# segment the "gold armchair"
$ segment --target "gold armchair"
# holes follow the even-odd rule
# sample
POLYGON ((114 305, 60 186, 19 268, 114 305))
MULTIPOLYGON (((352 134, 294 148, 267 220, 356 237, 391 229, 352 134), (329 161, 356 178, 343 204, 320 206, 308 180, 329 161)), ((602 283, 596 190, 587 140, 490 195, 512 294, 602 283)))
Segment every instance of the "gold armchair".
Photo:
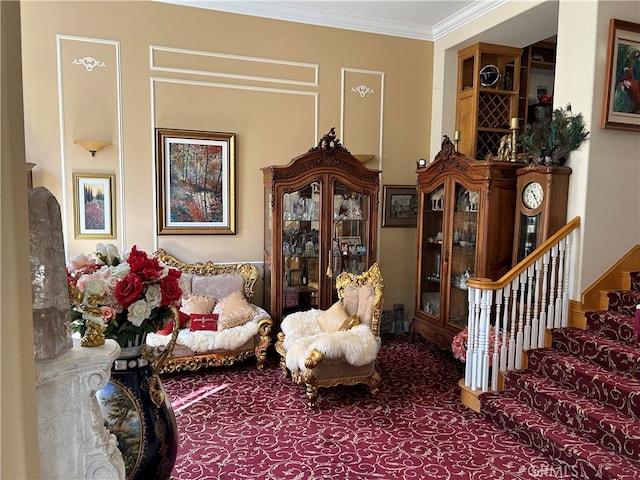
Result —
POLYGON ((283 319, 275 348, 281 357, 280 364, 284 378, 290 375, 294 383, 306 385, 307 406, 313 409, 317 401, 319 387, 332 387, 340 384, 345 385, 366 384, 372 394, 377 393, 381 378, 376 366, 376 360, 381 344, 379 329, 384 287, 379 265, 375 262, 367 272, 358 275, 343 272, 335 279, 339 301, 326 311, 315 309, 290 314, 283 319))

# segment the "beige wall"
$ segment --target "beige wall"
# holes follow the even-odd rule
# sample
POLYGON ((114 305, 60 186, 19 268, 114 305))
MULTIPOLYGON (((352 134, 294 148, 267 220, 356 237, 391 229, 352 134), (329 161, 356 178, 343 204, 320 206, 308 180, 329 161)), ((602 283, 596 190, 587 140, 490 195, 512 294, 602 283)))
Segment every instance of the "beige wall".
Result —
POLYGON ((0 301, 0 409, 1 443, 0 458, 0 478, 9 480, 39 478, 39 464, 35 391, 36 376, 33 341, 31 286, 31 271, 29 257, 29 239, 25 170, 21 74, 20 63, 20 11, 18 2, 0 2, 0 56, 2 60, 0 77, 2 110, 0 121, 0 188, 2 201, 0 257, 1 261, 0 301))
MULTIPOLYGON (((35 163, 34 184, 47 186, 63 205, 68 256, 93 250, 97 241, 111 241, 124 250, 135 244, 149 251, 161 246, 186 261, 211 259, 221 262, 261 262, 263 242, 262 168, 272 164, 286 164, 293 157, 308 150, 333 126, 345 147, 353 153, 376 154, 366 166, 382 170, 381 184, 415 185, 415 161, 428 152, 432 43, 149 2, 27 2, 23 4, 22 20, 27 159, 35 163), (153 132, 156 127, 237 133, 236 235, 157 235, 156 194, 153 132), (114 240, 74 239, 73 173, 115 173, 116 236, 114 240), (81 137, 111 141, 110 145, 93 157, 73 142, 81 137), (94 57, 107 65, 89 70, 73 61, 86 57, 94 57), (362 97, 351 89, 363 84, 374 91, 362 97)), ((403 302, 407 316, 413 311, 416 241, 414 228, 380 228, 379 258, 386 285, 385 307, 403 302)))

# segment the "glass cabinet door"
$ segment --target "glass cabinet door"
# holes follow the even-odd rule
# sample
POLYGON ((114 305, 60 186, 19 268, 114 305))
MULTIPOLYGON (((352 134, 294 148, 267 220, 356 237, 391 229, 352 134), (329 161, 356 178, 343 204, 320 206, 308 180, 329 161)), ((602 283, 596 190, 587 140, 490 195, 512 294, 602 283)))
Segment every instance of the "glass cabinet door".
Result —
POLYGON ((282 230, 282 249, 283 313, 313 308, 317 307, 319 276, 318 260, 319 254, 320 216, 320 185, 315 181, 298 190, 282 194, 282 203, 283 209, 282 230))
POLYGON ((422 234, 421 270, 420 289, 420 309, 427 314, 439 317, 440 311, 441 282, 443 274, 442 270, 443 238, 443 218, 445 194, 445 184, 439 184, 435 189, 423 193, 423 214, 422 223, 423 227, 422 234))
POLYGON ((369 195, 354 191, 339 181, 334 179, 332 189, 333 194, 332 203, 333 226, 332 235, 332 248, 330 254, 332 261, 331 267, 334 281, 332 297, 335 302, 337 295, 335 289, 335 279, 339 273, 344 271, 356 274, 360 274, 367 270, 367 254, 370 247, 368 214, 370 201, 369 195))
POLYGON ((468 314, 468 291, 467 284, 470 277, 475 277, 477 221, 478 213, 479 192, 470 190, 455 182, 455 189, 453 215, 453 222, 451 236, 451 257, 449 262, 450 274, 450 293, 448 323, 463 329, 467 324, 468 314))

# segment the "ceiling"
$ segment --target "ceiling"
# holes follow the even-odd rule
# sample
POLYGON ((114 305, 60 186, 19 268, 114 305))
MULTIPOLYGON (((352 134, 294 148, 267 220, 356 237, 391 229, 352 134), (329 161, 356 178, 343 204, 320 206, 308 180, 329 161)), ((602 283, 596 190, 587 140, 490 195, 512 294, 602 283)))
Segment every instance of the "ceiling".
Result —
POLYGON ((204 0, 155 0, 160 2, 289 21, 423 40, 435 40, 477 18, 503 4, 509 0, 472 0, 468 1, 450 0, 417 0, 403 1, 373 0, 336 0, 314 1, 308 0, 254 1, 244 0, 226 1, 204 0))

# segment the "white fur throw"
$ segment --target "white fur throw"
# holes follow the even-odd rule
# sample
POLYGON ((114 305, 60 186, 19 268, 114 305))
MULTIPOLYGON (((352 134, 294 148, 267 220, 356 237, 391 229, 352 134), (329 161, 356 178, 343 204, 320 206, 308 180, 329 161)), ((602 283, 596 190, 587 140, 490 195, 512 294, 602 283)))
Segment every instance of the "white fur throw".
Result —
MULTIPOLYGON (((184 346, 200 354, 221 350, 233 350, 238 349, 258 333, 258 321, 264 318, 269 318, 269 314, 263 308, 257 307, 258 312, 253 319, 242 325, 218 331, 208 331, 204 330, 191 332, 188 328, 180 330, 177 339, 176 344, 184 346)), ((161 335, 153 333, 148 333, 146 343, 151 347, 165 346, 169 342, 171 335, 161 335)))
POLYGON ((280 326, 285 336, 283 347, 286 352, 286 366, 291 371, 303 371, 307 368, 303 364, 313 350, 317 350, 329 359, 343 359, 348 363, 354 366, 363 366, 375 360, 379 351, 381 344, 380 338, 375 336, 368 325, 358 325, 349 330, 323 333, 317 323, 315 318, 324 311, 316 309, 312 309, 308 311, 294 313, 284 318, 280 326))

